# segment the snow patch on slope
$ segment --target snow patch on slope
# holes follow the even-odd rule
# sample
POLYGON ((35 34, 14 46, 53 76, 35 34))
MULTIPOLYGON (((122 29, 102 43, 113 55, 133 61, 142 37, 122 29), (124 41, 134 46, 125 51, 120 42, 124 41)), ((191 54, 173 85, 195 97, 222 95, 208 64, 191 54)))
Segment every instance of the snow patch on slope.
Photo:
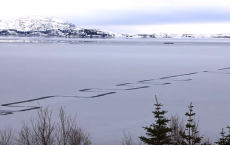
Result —
POLYGON ((75 26, 75 25, 61 19, 56 18, 52 17, 46 17, 40 16, 34 15, 36 16, 32 16, 21 18, 17 18, 10 20, 8 20, 0 21, 0 35, 18 35, 25 36, 23 35, 30 36, 44 36, 73 37, 89 37, 91 38, 96 37, 96 38, 103 37, 101 38, 110 37, 122 37, 122 34, 121 34, 114 32, 104 30, 92 29, 86 29, 78 27, 75 26))
POLYGON ((39 16, 28 16, 30 17, 21 18, 17 18, 7 21, 1 21, 0 24, 0 29, 15 29, 19 31, 44 31, 56 29, 64 30, 67 29, 73 29, 75 26, 72 24, 60 19, 54 18, 45 17, 39 16))
POLYGON ((97 30, 108 34, 113 35, 116 37, 124 37, 124 35, 119 33, 106 30, 99 30, 101 29, 97 30))

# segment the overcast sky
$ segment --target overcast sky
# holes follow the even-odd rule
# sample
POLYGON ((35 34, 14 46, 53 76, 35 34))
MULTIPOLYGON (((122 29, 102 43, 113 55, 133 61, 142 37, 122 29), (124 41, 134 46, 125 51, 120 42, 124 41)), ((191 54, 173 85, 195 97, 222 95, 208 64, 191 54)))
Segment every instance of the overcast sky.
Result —
POLYGON ((120 32, 123 33, 152 33, 157 32, 180 33, 230 33, 230 0, 0 0, 0 19, 9 19, 15 17, 22 17, 32 15, 37 15, 57 17, 63 19, 76 25, 77 26, 85 28, 97 28, 120 32))

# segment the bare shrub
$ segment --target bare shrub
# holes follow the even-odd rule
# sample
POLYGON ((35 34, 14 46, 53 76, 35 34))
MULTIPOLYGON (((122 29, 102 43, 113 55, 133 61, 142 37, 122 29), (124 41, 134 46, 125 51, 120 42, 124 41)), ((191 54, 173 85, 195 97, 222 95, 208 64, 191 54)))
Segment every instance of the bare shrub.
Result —
POLYGON ((38 119, 36 120, 32 118, 30 120, 32 128, 33 135, 37 142, 37 144, 42 145, 54 145, 55 143, 54 128, 55 130, 55 123, 52 122, 52 110, 49 110, 48 107, 47 108, 41 109, 39 109, 38 114, 38 119))
POLYGON ((22 123, 22 127, 18 134, 18 138, 16 139, 17 145, 36 145, 37 143, 35 136, 33 133, 32 129, 29 127, 29 125, 24 122, 22 123))
POLYGON ((201 135, 200 131, 198 130, 200 130, 199 125, 199 120, 197 121, 194 119, 191 124, 194 126, 195 126, 193 130, 192 128, 192 135, 194 135, 194 139, 192 140, 193 142, 192 143, 196 145, 202 144, 203 139, 204 135, 201 135), (193 143, 196 141, 193 141, 199 139, 200 138, 200 143, 193 143))
POLYGON ((174 115, 170 117, 169 126, 171 129, 172 127, 172 132, 170 134, 172 141, 172 142, 174 145, 178 145, 182 144, 182 143, 184 140, 180 133, 185 131, 185 128, 183 119, 180 119, 179 115, 174 115))
MULTIPOLYGON (((182 143, 186 141, 185 140, 182 136, 181 133, 185 132, 185 125, 183 119, 180 118, 179 115, 174 115, 170 117, 170 120, 169 125, 171 129, 172 127, 173 131, 171 132, 171 136, 173 145, 179 145, 184 144, 182 143)), ((209 139, 208 135, 201 135, 200 132, 196 133, 198 134, 191 133, 193 134, 195 138, 202 136, 202 142, 200 143, 196 143, 196 145, 214 145, 214 144, 210 138, 209 139)), ((194 130, 192 130, 192 132, 196 132, 199 131, 199 125, 199 121, 194 120, 190 123, 195 126, 194 130)))
POLYGON ((55 135, 57 140, 57 144, 60 145, 67 145, 68 138, 70 133, 70 129, 74 127, 75 125, 75 117, 74 119, 70 116, 67 117, 65 112, 63 108, 59 108, 59 117, 60 121, 61 122, 57 123, 56 128, 56 133, 55 135))
POLYGON ((72 118, 71 115, 67 116, 64 110, 64 108, 60 108, 59 111, 59 116, 60 122, 56 123, 52 121, 52 110, 49 110, 48 107, 47 108, 41 109, 38 110, 38 117, 37 119, 31 118, 29 124, 23 123, 21 130, 19 132, 18 137, 16 141, 18 145, 91 145, 91 141, 90 134, 88 133, 84 130, 76 125, 76 117, 72 118))
POLYGON ((132 136, 131 132, 125 133, 125 131, 123 131, 123 137, 121 143, 123 145, 144 145, 144 144, 138 137, 137 139, 137 143, 134 142, 133 135, 132 136))
POLYGON ((0 145, 12 145, 13 144, 15 139, 14 136, 14 132, 12 128, 11 127, 7 127, 9 128, 5 128, 3 131, 1 128, 0 133, 0 145))
POLYGON ((55 137, 54 135, 55 123, 52 122, 52 110, 49 110, 47 106, 47 108, 41 109, 40 108, 37 112, 38 116, 37 119, 35 119, 31 117, 30 122, 31 125, 24 123, 23 124, 21 130, 19 133, 18 139, 16 139, 18 145, 55 145, 55 137))
POLYGON ((214 143, 213 142, 207 134, 206 134, 203 136, 202 145, 214 145, 214 143))
POLYGON ((57 144, 60 145, 91 145, 91 138, 89 133, 88 133, 83 129, 79 127, 77 127, 76 116, 75 114, 75 117, 70 116, 72 115, 67 116, 65 111, 63 107, 59 108, 59 116, 60 122, 56 124, 56 133, 55 135, 57 140, 57 144))
POLYGON ((74 127, 76 128, 72 128, 70 131, 70 133, 68 138, 68 142, 69 144, 67 145, 89 145, 93 144, 91 142, 91 137, 89 133, 88 133, 83 129, 79 127, 74 127))

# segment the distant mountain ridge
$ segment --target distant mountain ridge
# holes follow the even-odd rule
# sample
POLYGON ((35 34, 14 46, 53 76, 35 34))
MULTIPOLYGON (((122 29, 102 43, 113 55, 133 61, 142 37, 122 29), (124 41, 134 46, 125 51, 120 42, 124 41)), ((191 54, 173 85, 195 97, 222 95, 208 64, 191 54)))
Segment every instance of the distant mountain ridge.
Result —
POLYGON ((39 16, 31 16, 23 18, 18 18, 7 21, 0 20, 0 35, 5 36, 11 35, 20 36, 47 36, 66 37, 117 37, 122 36, 121 34, 113 32, 95 29, 87 29, 76 27, 75 25, 60 19, 56 18, 39 16))
POLYGON ((0 36, 38 36, 59 37, 68 37, 89 38, 115 38, 119 37, 128 38, 230 38, 230 34, 212 34, 207 35, 201 34, 180 34, 182 35, 176 34, 161 33, 145 34, 135 34, 137 35, 122 34, 105 30, 95 29, 86 29, 78 27, 77 27, 73 24, 63 20, 56 18, 52 17, 48 17, 38 16, 34 15, 36 16, 32 16, 21 18, 16 18, 8 21, 0 20, 0 36))

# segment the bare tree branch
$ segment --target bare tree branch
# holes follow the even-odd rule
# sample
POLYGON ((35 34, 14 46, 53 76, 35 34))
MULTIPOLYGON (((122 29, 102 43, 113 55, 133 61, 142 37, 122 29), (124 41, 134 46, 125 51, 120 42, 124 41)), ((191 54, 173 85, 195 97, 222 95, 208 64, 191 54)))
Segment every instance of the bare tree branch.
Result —
POLYGON ((6 128, 4 130, 0 130, 0 145, 12 145, 13 144, 15 139, 14 136, 14 132, 12 128, 10 127, 6 128))
POLYGON ((179 115, 172 115, 170 118, 169 127, 172 128, 172 132, 170 134, 172 141, 174 145, 178 145, 182 144, 182 143, 184 139, 181 137, 180 132, 184 132, 185 131, 184 122, 181 118, 181 121, 179 115))
POLYGON ((83 129, 79 127, 77 127, 76 116, 76 114, 73 118, 71 115, 67 116, 65 110, 66 109, 62 107, 60 108, 59 109, 59 116, 60 122, 56 124, 56 134, 55 134, 57 142, 58 145, 91 145, 91 138, 89 133, 88 133, 83 129))
POLYGON ((133 135, 132 136, 131 132, 125 133, 125 131, 123 131, 123 137, 121 143, 123 145, 144 145, 144 144, 138 137, 137 139, 137 143, 134 142, 133 135))

